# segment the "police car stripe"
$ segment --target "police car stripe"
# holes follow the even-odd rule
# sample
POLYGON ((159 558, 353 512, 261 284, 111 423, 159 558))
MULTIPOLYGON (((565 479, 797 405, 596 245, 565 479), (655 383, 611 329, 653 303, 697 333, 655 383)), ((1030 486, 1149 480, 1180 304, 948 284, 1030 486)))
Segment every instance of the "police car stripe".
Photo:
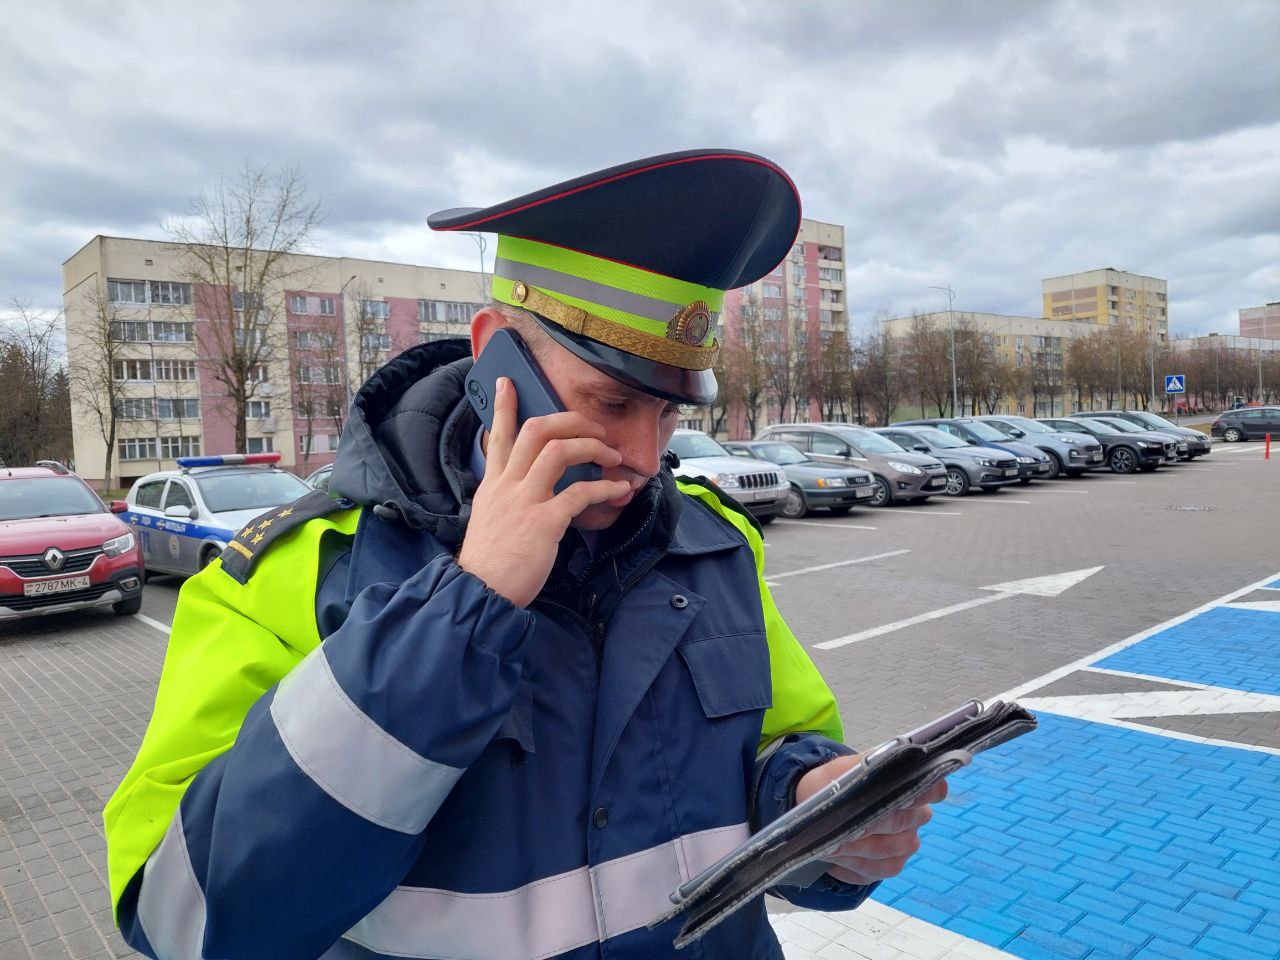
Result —
POLYGON ((205 898, 189 859, 179 808, 157 849, 144 866, 143 882, 138 897, 137 916, 148 941, 158 956, 174 960, 200 960, 203 956, 205 921, 205 898))
MULTIPOLYGON (((495 275, 507 280, 522 281, 531 286, 542 288, 665 324, 686 304, 671 302, 627 291, 548 268, 498 257, 495 262, 495 275)), ((718 312, 711 312, 710 317, 713 323, 718 316, 718 312)))
POLYGON ((539 960, 641 928, 670 910, 669 893, 735 848, 749 836, 749 827, 744 823, 685 835, 663 844, 589 868, 585 867, 542 879, 510 891, 476 894, 425 888, 399 887, 345 935, 345 939, 378 953, 410 958, 449 957, 481 957, 508 960, 539 960))
POLYGON ((375 824, 404 833, 416 834, 425 827, 462 773, 461 769, 426 759, 390 735, 358 708, 336 681, 322 645, 314 649, 279 685, 269 710, 287 751, 307 776, 337 802, 375 824))

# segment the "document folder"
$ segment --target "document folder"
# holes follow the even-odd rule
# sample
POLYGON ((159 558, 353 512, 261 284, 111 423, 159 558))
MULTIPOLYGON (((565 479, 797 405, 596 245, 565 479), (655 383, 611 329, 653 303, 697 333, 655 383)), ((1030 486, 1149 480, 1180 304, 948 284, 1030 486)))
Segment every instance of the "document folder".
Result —
POLYGON ((672 893, 673 908, 651 924, 651 928, 684 913, 688 917, 673 945, 679 948, 692 943, 751 900, 779 882, 807 886, 828 869, 821 857, 869 830, 884 817, 914 800, 936 783, 969 763, 974 755, 1033 730, 1037 724, 1033 715, 1015 703, 993 702, 989 707, 975 700, 923 726, 887 742, 868 752, 856 766, 792 809, 672 893))

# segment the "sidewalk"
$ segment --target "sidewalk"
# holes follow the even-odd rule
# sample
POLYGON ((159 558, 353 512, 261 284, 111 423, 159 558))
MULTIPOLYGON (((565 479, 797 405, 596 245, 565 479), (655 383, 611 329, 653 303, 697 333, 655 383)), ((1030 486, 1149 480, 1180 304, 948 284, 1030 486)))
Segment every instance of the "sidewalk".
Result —
POLYGON ((1275 960, 1280 957, 1280 593, 1278 582, 1248 588, 1013 693, 1040 717, 1040 730, 981 756, 952 780, 952 795, 925 830, 923 849, 902 876, 882 885, 865 909, 848 915, 785 914, 774 918, 789 960, 934 960, 968 958, 1199 960, 1275 960))

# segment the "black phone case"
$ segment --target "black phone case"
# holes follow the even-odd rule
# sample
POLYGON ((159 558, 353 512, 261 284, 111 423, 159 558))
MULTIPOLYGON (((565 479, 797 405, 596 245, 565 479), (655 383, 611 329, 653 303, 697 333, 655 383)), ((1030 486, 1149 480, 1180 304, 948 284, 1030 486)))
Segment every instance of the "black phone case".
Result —
MULTIPOLYGON (((525 343, 515 331, 509 328, 501 328, 494 333, 467 375, 464 386, 466 397, 486 428, 491 430, 493 417, 493 402, 496 396, 496 384, 499 377, 506 376, 511 380, 517 392, 517 431, 531 418, 562 412, 566 409, 525 343)), ((557 494, 575 482, 598 480, 603 476, 601 467, 594 463, 571 465, 554 487, 557 494)))
POLYGON ((780 882, 812 882, 825 870, 820 858, 843 843, 871 829, 881 819, 927 791, 934 784, 969 763, 976 754, 1035 729, 1035 717, 1016 703, 995 702, 984 709, 976 700, 940 720, 888 742, 868 753, 863 762, 801 805, 795 807, 670 895, 675 907, 649 925, 654 927, 682 913, 689 914, 674 944, 678 949, 696 940, 759 895, 780 882), (816 862, 821 869, 803 881, 796 881, 797 873, 816 862))

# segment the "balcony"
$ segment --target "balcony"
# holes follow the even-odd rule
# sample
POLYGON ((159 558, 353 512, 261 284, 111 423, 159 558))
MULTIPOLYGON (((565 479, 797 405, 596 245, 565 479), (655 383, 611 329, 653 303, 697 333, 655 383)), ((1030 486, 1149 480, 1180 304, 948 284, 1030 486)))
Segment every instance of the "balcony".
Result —
POLYGON ((259 429, 261 433, 268 434, 276 432, 276 422, 274 417, 264 417, 259 420, 259 429))

